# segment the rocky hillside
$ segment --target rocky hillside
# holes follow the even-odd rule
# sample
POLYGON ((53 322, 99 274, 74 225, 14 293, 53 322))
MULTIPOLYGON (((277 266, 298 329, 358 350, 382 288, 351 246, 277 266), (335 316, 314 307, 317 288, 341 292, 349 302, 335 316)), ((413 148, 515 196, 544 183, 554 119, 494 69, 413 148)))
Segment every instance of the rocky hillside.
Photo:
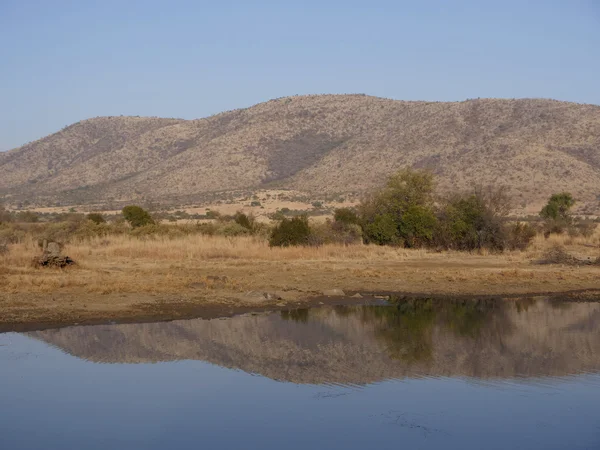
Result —
POLYGON ((489 304, 484 308, 471 308, 460 302, 449 306, 444 313, 429 309, 411 311, 401 316, 388 316, 381 308, 355 307, 320 308, 279 314, 238 316, 230 319, 192 320, 145 324, 82 326, 28 333, 31 337, 44 341, 80 358, 100 363, 139 363, 188 359, 205 361, 225 367, 262 375, 273 379, 298 383, 332 383, 363 384, 394 378, 422 376, 463 376, 487 379, 558 376, 600 371, 600 303, 554 304, 548 301, 522 301, 489 304))
POLYGON ((40 140, 0 155, 0 196, 67 202, 127 201, 144 199, 165 200, 201 198, 205 193, 269 187, 291 188, 320 196, 331 194, 364 191, 380 184, 384 176, 401 167, 429 168, 439 176, 440 190, 469 187, 476 183, 510 185, 517 204, 539 204, 553 192, 567 189, 583 202, 594 205, 600 192, 600 106, 535 99, 512 100, 480 99, 461 102, 408 102, 358 95, 324 95, 280 98, 245 109, 227 112, 206 119, 192 120, 128 117, 104 117, 82 121, 40 140))

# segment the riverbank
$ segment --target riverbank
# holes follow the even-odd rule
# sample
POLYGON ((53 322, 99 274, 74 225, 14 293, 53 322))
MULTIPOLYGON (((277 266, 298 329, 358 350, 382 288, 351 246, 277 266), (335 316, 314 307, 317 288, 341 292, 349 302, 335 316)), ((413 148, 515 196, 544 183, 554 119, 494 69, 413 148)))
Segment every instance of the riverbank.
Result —
POLYGON ((598 238, 537 237, 527 251, 498 254, 475 254, 403 249, 365 245, 280 248, 269 248, 264 240, 248 237, 230 238, 196 235, 175 239, 143 239, 121 236, 92 240, 67 246, 63 252, 78 263, 66 269, 44 269, 31 267, 31 260, 40 250, 33 241, 11 246, 7 254, 0 256, 0 325, 4 330, 43 324, 51 325, 111 321, 140 321, 198 317, 212 317, 275 308, 299 307, 313 303, 341 302, 346 297, 324 296, 324 292, 334 289, 343 290, 346 295, 361 292, 398 292, 428 295, 460 296, 467 295, 522 296, 599 289, 600 267, 592 265, 575 266, 539 263, 550 249, 557 245, 581 259, 598 257, 598 238))

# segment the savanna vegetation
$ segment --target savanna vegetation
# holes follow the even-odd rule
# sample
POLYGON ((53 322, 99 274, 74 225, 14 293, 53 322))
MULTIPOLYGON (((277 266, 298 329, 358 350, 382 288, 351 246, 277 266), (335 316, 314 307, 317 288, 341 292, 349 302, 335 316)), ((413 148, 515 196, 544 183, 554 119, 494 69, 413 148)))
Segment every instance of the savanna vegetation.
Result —
POLYGON ((96 212, 81 214, 73 210, 64 214, 43 215, 28 211, 9 211, 0 207, 0 244, 5 246, 21 242, 27 238, 52 240, 64 244, 84 241, 88 239, 124 235, 145 240, 163 237, 174 239, 196 234, 227 237, 250 236, 264 240, 271 247, 371 244, 404 248, 419 248, 437 251, 449 250, 470 252, 477 251, 501 252, 526 249, 536 235, 567 234, 572 237, 592 235, 597 224, 589 220, 580 220, 572 216, 571 209, 575 203, 571 194, 565 192, 552 195, 540 212, 538 221, 520 221, 509 217, 512 205, 508 191, 502 187, 478 187, 466 192, 447 193, 441 196, 435 194, 435 177, 428 171, 405 169, 391 176, 382 187, 369 193, 355 208, 339 208, 333 211, 333 217, 321 223, 309 220, 308 215, 300 213, 286 216, 283 211, 272 216, 272 224, 257 221, 253 215, 240 212, 230 216, 209 210, 197 219, 183 211, 177 211, 168 216, 160 212, 152 213, 136 204, 123 207, 121 214, 109 216, 96 212), (178 219, 188 219, 180 224, 178 219))
POLYGON ((369 194, 355 207, 336 208, 331 218, 320 222, 301 214, 281 217, 267 224, 242 211, 231 216, 208 210, 201 219, 170 222, 163 213, 131 205, 116 214, 67 212, 60 214, 0 209, 0 322, 50 320, 64 322, 113 317, 180 317, 179 307, 198 304, 243 305, 270 298, 300 307, 298 301, 335 288, 346 291, 393 291, 447 294, 495 294, 551 292, 597 288, 599 235, 595 222, 581 220, 572 214, 573 197, 563 192, 549 198, 537 220, 519 221, 508 216, 511 199, 503 188, 477 188, 467 192, 434 195, 435 178, 428 172, 404 170, 389 178, 385 185, 369 194), (59 242, 64 253, 77 262, 74 266, 59 270, 34 268, 31 261, 40 256, 42 240, 59 242), (265 298, 260 292, 274 293, 265 298), (63 301, 55 301, 58 294, 63 301))

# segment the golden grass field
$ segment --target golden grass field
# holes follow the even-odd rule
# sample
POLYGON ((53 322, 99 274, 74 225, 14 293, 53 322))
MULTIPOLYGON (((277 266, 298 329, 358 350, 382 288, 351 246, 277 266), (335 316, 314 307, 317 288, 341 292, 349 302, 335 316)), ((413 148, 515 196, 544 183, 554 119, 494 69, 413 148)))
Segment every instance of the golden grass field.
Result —
POLYGON ((573 238, 566 236, 537 237, 527 251, 500 254, 445 252, 362 245, 309 247, 270 248, 264 238, 252 237, 229 238, 192 235, 176 239, 158 238, 141 239, 125 235, 93 239, 69 245, 63 251, 78 263, 66 269, 36 268, 30 262, 41 250, 33 240, 10 246, 8 254, 0 255, 0 324, 44 322, 49 323, 69 323, 113 319, 171 318, 203 314, 210 310, 226 313, 272 306, 283 307, 313 300, 328 289, 343 289, 346 293, 390 291, 421 294, 460 295, 498 295, 531 294, 595 289, 599 287, 600 266, 541 265, 537 263, 552 246, 562 245, 568 252, 581 258, 595 259, 600 253, 600 234, 597 229, 593 237, 573 238), (280 299, 262 300, 249 291, 275 293, 280 299))

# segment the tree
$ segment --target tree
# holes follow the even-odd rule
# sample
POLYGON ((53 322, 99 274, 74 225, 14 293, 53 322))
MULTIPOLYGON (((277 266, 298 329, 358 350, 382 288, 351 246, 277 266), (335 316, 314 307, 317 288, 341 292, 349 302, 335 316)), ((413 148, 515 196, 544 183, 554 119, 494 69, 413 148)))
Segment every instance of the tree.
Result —
POLYGON ((389 177, 384 187, 366 197, 358 208, 361 223, 366 241, 382 245, 389 244, 402 244, 408 247, 424 245, 432 239, 436 223, 436 219, 433 208, 434 202, 434 186, 433 175, 427 171, 417 171, 410 169, 404 169, 389 177))
POLYGON ((570 214, 570 210, 575 203, 575 201, 570 193, 564 191, 563 193, 553 194, 546 205, 542 209, 540 212, 541 217, 547 220, 561 220, 569 223, 571 219, 570 214))
POLYGON ((437 223, 437 219, 432 210, 426 207, 418 205, 414 205, 409 207, 403 215, 398 227, 399 236, 403 239, 407 247, 418 247, 432 241, 437 223))
POLYGON ((539 214, 545 220, 544 229, 544 234, 547 238, 552 233, 560 234, 564 232, 564 230, 572 224, 572 219, 570 211, 575 202, 571 194, 567 192, 562 192, 564 193, 553 194, 548 201, 548 202, 542 209, 539 214))
POLYGON ((147 211, 140 207, 135 205, 131 205, 123 208, 122 213, 124 218, 133 228, 137 228, 142 226, 155 224, 155 222, 147 211))

